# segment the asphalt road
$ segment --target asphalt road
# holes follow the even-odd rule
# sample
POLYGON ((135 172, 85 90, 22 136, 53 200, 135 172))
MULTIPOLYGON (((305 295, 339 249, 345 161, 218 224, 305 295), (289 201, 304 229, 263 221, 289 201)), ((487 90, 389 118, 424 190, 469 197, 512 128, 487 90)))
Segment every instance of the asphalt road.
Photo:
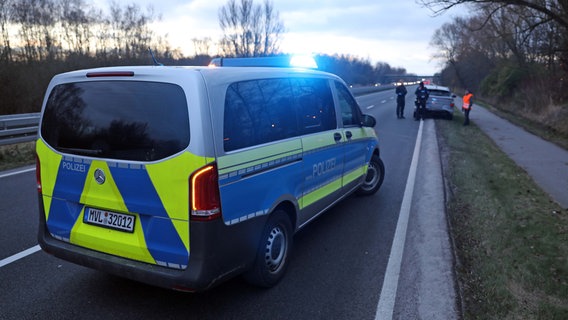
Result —
POLYGON ((471 112, 470 117, 471 121, 483 130, 517 165, 526 170, 535 182, 556 202, 563 208, 568 209, 568 150, 563 149, 556 145, 530 133, 519 127, 514 125, 490 112, 484 108, 479 106, 474 106, 471 112))
MULTIPOLYGON (((392 310, 385 311, 394 318, 446 319, 455 317, 451 261, 448 246, 440 180, 430 180, 418 169, 416 191, 407 201, 408 231, 402 234, 396 231, 403 204, 420 123, 411 119, 412 105, 407 101, 406 120, 396 120, 394 94, 391 90, 359 97, 358 101, 363 111, 377 117, 376 127, 381 143, 382 156, 386 169, 385 181, 380 191, 371 197, 351 197, 342 202, 295 235, 295 246, 290 267, 283 281, 269 291, 251 287, 238 277, 206 293, 191 294, 165 290, 122 279, 60 260, 40 251, 21 257, 13 256, 29 248, 36 248, 38 220, 35 173, 31 167, 26 172, 10 175, 0 172, 0 310, 0 319, 155 319, 382 319, 378 310, 385 283, 390 283, 392 310), (400 248, 391 250, 396 232, 403 241, 400 248), (392 267, 392 255, 400 249, 400 265, 392 267), (422 228, 430 229, 436 233, 434 243, 422 228), (395 273, 387 272, 387 265, 395 273)), ((430 134, 421 149, 420 165, 436 164, 437 143, 433 131, 433 120, 424 123, 424 134, 430 134)))

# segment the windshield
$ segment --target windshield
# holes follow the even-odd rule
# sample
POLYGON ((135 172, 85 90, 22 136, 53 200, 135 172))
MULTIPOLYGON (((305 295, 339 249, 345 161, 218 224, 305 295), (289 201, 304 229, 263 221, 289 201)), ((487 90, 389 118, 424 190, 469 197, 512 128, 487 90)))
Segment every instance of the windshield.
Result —
POLYGON ((54 87, 48 99, 44 113, 41 129, 41 135, 50 146, 59 151, 72 154, 124 160, 153 161, 164 158, 184 150, 189 144, 189 120, 186 99, 183 91, 178 85, 153 82, 127 81, 97 81, 62 84, 54 87))

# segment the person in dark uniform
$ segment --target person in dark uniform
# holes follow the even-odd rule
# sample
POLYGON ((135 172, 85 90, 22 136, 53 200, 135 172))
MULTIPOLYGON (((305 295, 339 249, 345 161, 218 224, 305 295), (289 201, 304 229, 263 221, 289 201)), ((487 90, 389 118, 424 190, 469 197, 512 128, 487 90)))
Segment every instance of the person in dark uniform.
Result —
POLYGON ((399 119, 405 119, 404 115, 405 101, 405 97, 407 93, 407 90, 402 80, 400 80, 400 84, 396 87, 395 92, 397 96, 397 107, 396 111, 398 120, 399 119))
POLYGON ((425 119, 425 114, 426 102, 429 96, 429 92, 427 88, 425 87, 423 82, 420 82, 415 92, 416 98, 416 102, 415 102, 417 109, 415 116, 415 120, 425 119))

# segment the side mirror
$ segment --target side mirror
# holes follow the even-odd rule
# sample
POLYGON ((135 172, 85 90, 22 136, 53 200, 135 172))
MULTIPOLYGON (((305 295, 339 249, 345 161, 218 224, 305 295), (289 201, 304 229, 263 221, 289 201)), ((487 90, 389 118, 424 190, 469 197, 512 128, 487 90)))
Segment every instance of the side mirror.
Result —
POLYGON ((362 120, 361 122, 362 126, 367 127, 375 127, 376 123, 376 119, 372 116, 371 115, 363 114, 362 116, 362 120))
POLYGON ((456 95, 454 94, 452 94, 452 98, 456 98, 456 95))

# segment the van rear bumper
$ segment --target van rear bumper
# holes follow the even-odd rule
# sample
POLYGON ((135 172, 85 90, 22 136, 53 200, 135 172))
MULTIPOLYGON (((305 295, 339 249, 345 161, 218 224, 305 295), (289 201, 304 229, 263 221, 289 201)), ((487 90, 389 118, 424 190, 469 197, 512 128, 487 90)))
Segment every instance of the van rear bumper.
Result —
POLYGON ((40 217, 38 235, 38 242, 44 251, 54 256, 73 263, 136 281, 164 288, 192 292, 202 291, 210 288, 245 271, 252 265, 260 238, 258 231, 265 222, 265 217, 254 219, 232 226, 226 226, 221 219, 207 222, 190 222, 190 254, 188 266, 185 270, 178 270, 136 261, 84 248, 52 237, 47 228, 42 197, 39 195, 39 203, 40 217))

